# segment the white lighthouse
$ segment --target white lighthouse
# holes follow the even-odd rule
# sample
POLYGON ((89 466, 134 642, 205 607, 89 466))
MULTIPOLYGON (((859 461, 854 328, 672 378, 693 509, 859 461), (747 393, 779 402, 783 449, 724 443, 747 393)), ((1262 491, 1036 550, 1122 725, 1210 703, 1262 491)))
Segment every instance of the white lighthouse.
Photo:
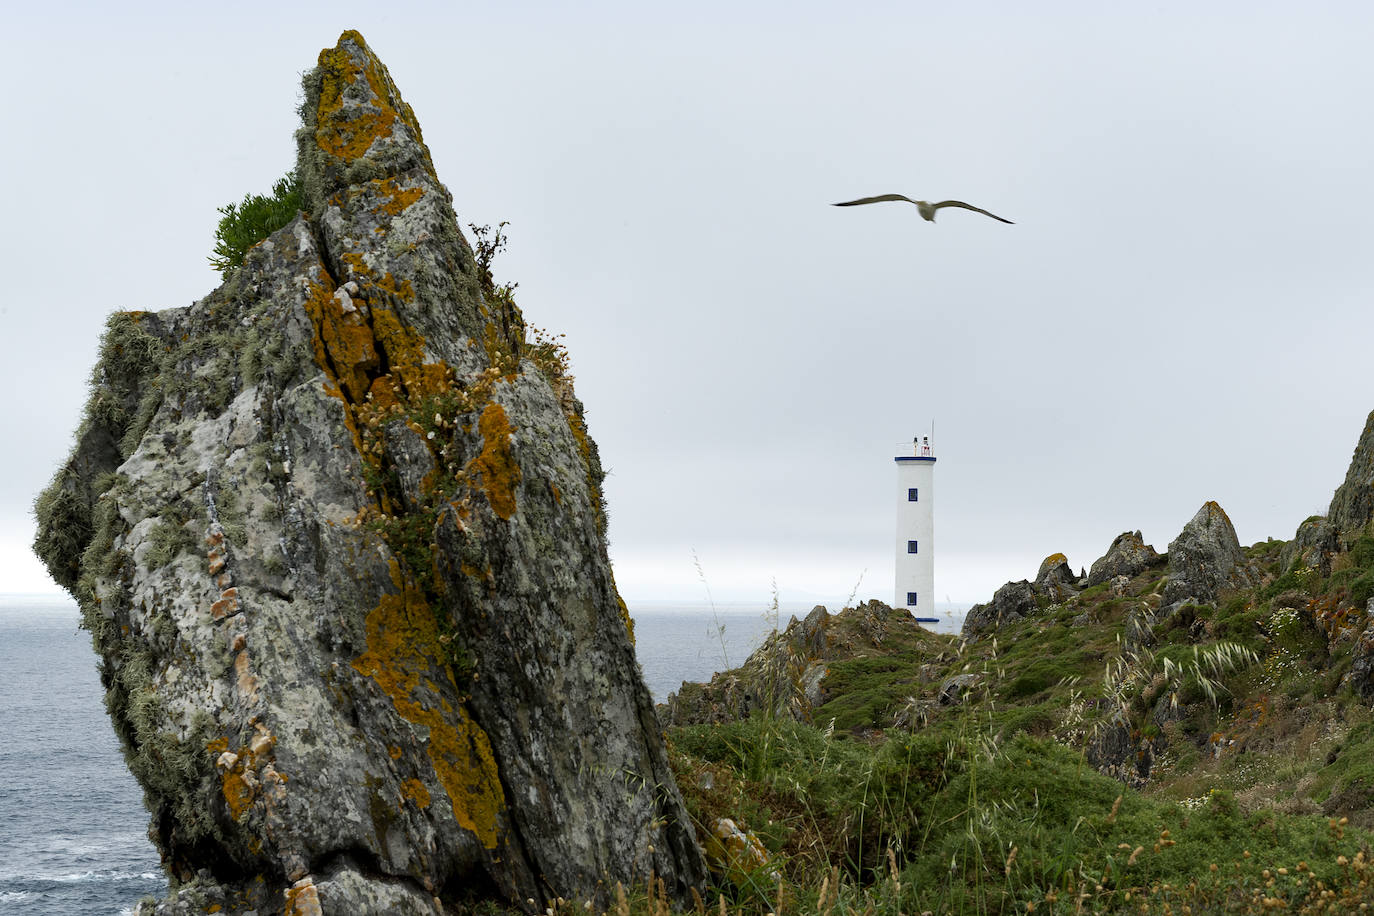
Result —
POLYGON ((935 622, 934 573, 933 472, 936 460, 927 436, 913 442, 913 454, 894 458, 897 468, 897 508, 895 554, 895 593, 894 608, 905 608, 919 620, 935 622))

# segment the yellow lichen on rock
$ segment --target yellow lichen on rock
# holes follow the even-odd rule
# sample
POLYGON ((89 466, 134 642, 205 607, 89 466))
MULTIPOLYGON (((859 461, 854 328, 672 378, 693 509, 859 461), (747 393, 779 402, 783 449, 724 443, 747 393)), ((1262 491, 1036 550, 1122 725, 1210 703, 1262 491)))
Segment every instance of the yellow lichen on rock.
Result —
POLYGON ((261 729, 253 740, 235 752, 227 751, 228 741, 222 738, 207 744, 207 751, 216 756, 216 767, 220 772, 221 792, 233 820, 240 821, 265 788, 280 789, 286 778, 276 772, 272 752, 277 739, 261 729))
POLYGON ((457 824, 473 833, 486 848, 495 848, 498 842, 500 817, 505 808, 505 799, 488 737, 461 709, 454 709, 444 699, 444 693, 457 693, 445 664, 434 614, 417 588, 405 580, 398 563, 393 558, 390 573, 398 592, 385 595, 366 620, 368 650, 352 662, 354 669, 376 681, 403 719, 427 730, 427 751, 438 782, 448 795, 457 824), (444 691, 436 679, 447 681, 444 691))
POLYGON ((323 910, 318 890, 309 876, 301 879, 284 891, 285 902, 284 916, 323 916, 323 910))
POLYGON ((423 783, 416 779, 412 778, 403 781, 401 785, 401 793, 404 798, 409 800, 421 809, 429 807, 431 803, 431 797, 423 783))
POLYGON ((752 885, 755 875, 765 869, 769 869, 769 879, 777 881, 777 871, 770 868, 770 860, 766 849, 755 833, 740 828, 732 819, 722 818, 717 820, 711 835, 707 840, 704 850, 708 859, 716 864, 736 886, 745 887, 752 885))
POLYGON ((483 410, 478 425, 483 441, 481 453, 469 463, 468 472, 479 480, 494 512, 504 520, 509 520, 516 510, 515 488, 520 481, 521 471, 513 456, 510 443, 512 428, 505 410, 498 403, 490 402, 483 410))
POLYGON ((322 72, 321 89, 317 118, 316 141, 322 150, 345 160, 357 159, 366 153, 375 139, 390 136, 399 114, 391 104, 383 80, 390 81, 385 69, 370 51, 359 32, 351 30, 341 35, 339 44, 334 48, 321 51, 317 62, 322 72), (346 91, 363 79, 371 90, 372 98, 364 104, 345 105, 346 91), (351 40, 364 51, 363 61, 360 65, 343 45, 346 40, 351 40))
POLYGON ((425 192, 422 187, 402 188, 395 178, 368 181, 367 188, 385 201, 377 207, 377 211, 393 217, 398 215, 422 197, 425 192))
POLYGON ((1218 502, 1211 500, 1205 503, 1205 508, 1209 511, 1209 515, 1218 516, 1225 521, 1227 525, 1232 525, 1228 515, 1218 502))

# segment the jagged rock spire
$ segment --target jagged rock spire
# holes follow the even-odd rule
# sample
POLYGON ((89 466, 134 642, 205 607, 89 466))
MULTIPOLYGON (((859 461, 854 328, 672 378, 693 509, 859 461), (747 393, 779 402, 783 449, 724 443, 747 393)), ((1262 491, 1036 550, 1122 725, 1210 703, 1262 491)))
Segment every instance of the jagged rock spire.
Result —
POLYGON ((607 557, 599 459, 561 358, 525 344, 519 309, 483 281, 411 112, 382 64, 356 32, 346 32, 307 76, 298 166, 309 211, 255 248, 229 282, 189 308, 114 316, 74 454, 39 501, 40 549, 56 576, 77 595, 100 658, 113 722, 152 811, 152 832, 173 882, 171 897, 143 912, 174 914, 191 900, 225 913, 436 914, 457 897, 492 896, 541 909, 551 896, 602 898, 615 885, 661 877, 679 901, 704 880, 704 865, 672 776, 607 557))

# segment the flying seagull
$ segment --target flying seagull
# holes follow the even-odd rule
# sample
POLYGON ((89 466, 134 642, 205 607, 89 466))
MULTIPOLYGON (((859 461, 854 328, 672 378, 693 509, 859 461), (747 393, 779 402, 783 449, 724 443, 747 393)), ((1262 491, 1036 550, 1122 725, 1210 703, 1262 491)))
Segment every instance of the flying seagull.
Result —
POLYGON ((934 203, 920 200, 914 200, 899 194, 885 194, 834 204, 834 206, 853 206, 880 202, 903 201, 914 204, 923 218, 928 221, 935 222, 936 213, 940 208, 949 207, 955 207, 974 211, 1004 223, 1013 224, 1013 222, 998 216, 988 211, 957 200, 947 200, 934 203))

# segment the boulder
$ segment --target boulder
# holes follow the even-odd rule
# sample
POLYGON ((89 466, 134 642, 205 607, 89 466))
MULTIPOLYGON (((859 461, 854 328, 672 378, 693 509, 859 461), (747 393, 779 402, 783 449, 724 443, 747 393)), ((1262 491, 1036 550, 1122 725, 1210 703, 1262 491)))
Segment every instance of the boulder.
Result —
POLYGON ((972 606, 965 617, 961 633, 966 637, 974 637, 1033 615, 1038 611, 1037 596, 1034 586, 1026 580, 1008 582, 996 591, 991 603, 972 606))
POLYGON ((954 706, 961 705, 970 692, 981 683, 981 674, 966 672, 949 678, 940 685, 937 695, 937 702, 944 706, 954 706))
POLYGON ((1078 593, 1077 584, 1079 577, 1075 576, 1064 554, 1056 553, 1046 558, 1039 567, 1034 585, 1035 592, 1046 597, 1053 603, 1059 603, 1064 601, 1078 593))
POLYGON ((1093 562, 1088 573, 1087 583, 1089 587, 1108 582, 1120 576, 1132 578, 1161 560, 1152 546, 1145 544, 1139 531, 1122 533, 1115 538, 1104 556, 1093 562))
POLYGON ((1168 607, 1186 601, 1197 603, 1214 603, 1223 590, 1252 584, 1257 580, 1244 555, 1229 517, 1215 501, 1209 501, 1203 505, 1168 548, 1168 580, 1161 598, 1161 607, 1168 607))
POLYGON ((560 358, 525 342, 521 313, 475 261, 412 112, 361 36, 347 31, 307 75, 296 166, 308 212, 258 245, 223 287, 185 308, 113 316, 74 453, 37 503, 39 556, 78 600, 97 651, 111 719, 152 816, 150 831, 171 881, 170 897, 139 912, 171 915, 202 904, 220 913, 436 914, 453 902, 485 897, 540 911, 556 896, 605 902, 606 889, 660 877, 670 898, 685 904, 706 877, 702 856, 673 778, 649 694, 637 671, 628 616, 616 590, 606 550, 601 463, 560 358))
POLYGON ((1311 568, 1319 570, 1322 577, 1330 574, 1332 554, 1337 550, 1337 532, 1324 516, 1312 516, 1305 520, 1299 527, 1293 539, 1286 543, 1280 551, 1279 569, 1282 574, 1294 569, 1311 568))

